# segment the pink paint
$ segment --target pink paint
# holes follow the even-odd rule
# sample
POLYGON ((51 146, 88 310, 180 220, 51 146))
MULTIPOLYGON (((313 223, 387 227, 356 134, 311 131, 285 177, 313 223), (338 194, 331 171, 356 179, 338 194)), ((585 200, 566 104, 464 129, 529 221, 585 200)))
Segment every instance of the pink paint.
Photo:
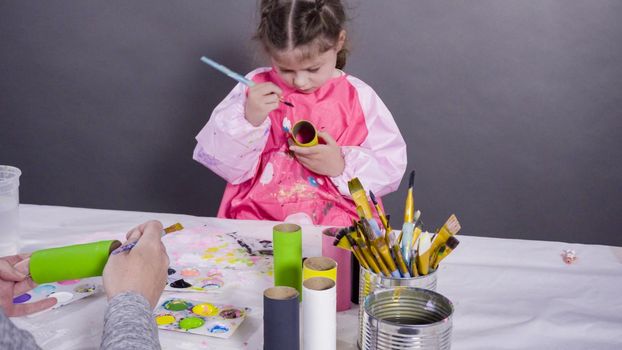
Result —
POLYGON ((184 268, 180 273, 182 276, 187 277, 191 277, 198 276, 200 275, 200 271, 198 269, 194 268, 184 268))
POLYGON ((77 279, 75 280, 68 280, 56 282, 60 285, 70 285, 78 283, 81 280, 77 279))

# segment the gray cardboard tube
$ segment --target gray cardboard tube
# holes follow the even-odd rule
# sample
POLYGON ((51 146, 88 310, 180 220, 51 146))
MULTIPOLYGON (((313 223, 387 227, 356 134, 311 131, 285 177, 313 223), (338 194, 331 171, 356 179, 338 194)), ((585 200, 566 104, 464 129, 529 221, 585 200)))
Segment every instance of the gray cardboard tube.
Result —
POLYGON ((263 299, 264 311, 264 350, 300 350, 299 306, 299 294, 297 290, 293 288, 284 286, 277 286, 265 290, 263 299))

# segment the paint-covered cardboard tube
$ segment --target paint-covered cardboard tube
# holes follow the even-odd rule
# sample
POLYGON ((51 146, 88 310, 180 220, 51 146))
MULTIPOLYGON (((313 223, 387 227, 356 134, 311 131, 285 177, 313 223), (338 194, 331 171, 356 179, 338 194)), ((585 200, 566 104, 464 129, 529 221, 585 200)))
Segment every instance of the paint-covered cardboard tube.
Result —
POLYGON ((318 136, 317 131, 315 127, 311 122, 305 120, 301 120, 297 122, 292 126, 291 133, 293 141, 297 146, 305 147, 309 147, 314 146, 318 144, 318 136))
POLYGON ((33 253, 30 258, 29 270, 32 280, 38 284, 91 277, 97 276, 101 276, 110 254, 115 249, 122 245, 118 240, 107 240, 91 243, 67 246, 40 250, 33 253))

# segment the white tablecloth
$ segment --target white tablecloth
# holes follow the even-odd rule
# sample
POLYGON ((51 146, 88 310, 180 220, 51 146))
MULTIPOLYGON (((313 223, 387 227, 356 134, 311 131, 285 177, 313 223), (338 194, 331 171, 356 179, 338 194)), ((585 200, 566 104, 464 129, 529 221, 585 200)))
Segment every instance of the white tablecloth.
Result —
MULTIPOLYGON (((452 349, 622 349, 622 247, 537 241, 486 238, 460 235, 460 245, 440 266, 437 291, 450 299, 455 307, 452 349), (578 260, 572 265, 564 264, 560 255, 563 249, 576 250, 578 260)), ((31 251, 40 248, 84 242, 84 237, 110 238, 111 233, 115 233, 117 237, 134 226, 150 219, 157 219, 168 225, 179 222, 188 227, 206 224, 224 232, 235 231, 244 236, 271 239, 273 222, 228 220, 172 214, 101 210, 50 206, 20 205, 21 251, 31 251)), ((93 349, 99 347, 106 301, 104 295, 96 295, 39 315, 11 319, 19 326, 33 333, 38 343, 45 349, 93 349)), ((253 309, 248 318, 230 339, 226 340, 160 330, 159 335, 163 348, 196 349, 262 349, 262 291, 270 285, 244 285, 233 293, 217 296, 201 296, 205 300, 248 306, 253 309)), ((357 308, 338 314, 338 349, 356 349, 357 308)), ((303 256, 316 256, 321 254, 320 226, 303 226, 303 256)))

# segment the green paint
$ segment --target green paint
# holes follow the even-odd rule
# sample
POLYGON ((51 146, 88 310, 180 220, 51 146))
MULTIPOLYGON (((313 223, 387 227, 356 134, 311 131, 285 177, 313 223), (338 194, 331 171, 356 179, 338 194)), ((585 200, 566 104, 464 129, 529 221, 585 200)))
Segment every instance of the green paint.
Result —
POLYGON ((186 330, 193 329, 203 326, 205 322, 202 318, 192 317, 182 319, 179 323, 179 327, 186 330))
POLYGON ((165 309, 173 311, 180 311, 188 309, 190 306, 189 304, 182 300, 169 300, 164 306, 165 309))

